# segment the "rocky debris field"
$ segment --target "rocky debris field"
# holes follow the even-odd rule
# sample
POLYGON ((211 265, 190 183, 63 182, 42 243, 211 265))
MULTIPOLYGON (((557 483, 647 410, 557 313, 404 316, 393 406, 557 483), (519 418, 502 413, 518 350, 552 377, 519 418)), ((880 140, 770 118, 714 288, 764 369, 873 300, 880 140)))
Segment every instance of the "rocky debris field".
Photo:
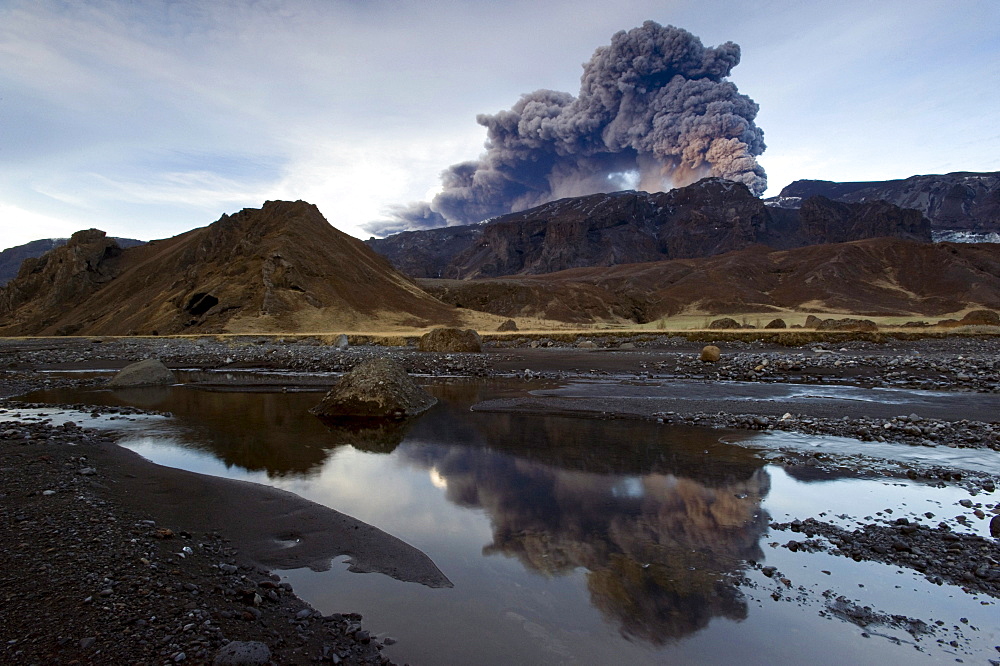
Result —
MULTIPOLYGON (((769 525, 774 530, 801 533, 806 539, 789 541, 782 545, 792 551, 828 551, 860 561, 875 561, 916 570, 924 574, 927 579, 939 585, 946 583, 962 587, 968 593, 980 593, 1000 598, 1000 545, 997 540, 955 531, 944 521, 932 526, 902 517, 894 520, 867 524, 858 529, 850 530, 813 518, 769 525)), ((1000 524, 1000 515, 995 515, 993 520, 1000 524)), ((987 502, 985 509, 993 509, 994 505, 987 502)), ((994 530, 994 536, 1000 536, 999 528, 994 530)), ((972 500, 963 500, 972 506, 972 500)))
POLYGON ((7 663, 153 664, 202 663, 233 664, 303 663, 389 663, 380 653, 382 643, 361 626, 359 615, 348 613, 323 616, 296 597, 289 586, 273 574, 247 564, 219 533, 189 533, 175 526, 158 524, 148 516, 136 514, 110 493, 102 469, 92 463, 94 447, 114 445, 112 435, 70 424, 7 422, 0 413, 0 524, 6 544, 0 551, 0 661, 7 663))

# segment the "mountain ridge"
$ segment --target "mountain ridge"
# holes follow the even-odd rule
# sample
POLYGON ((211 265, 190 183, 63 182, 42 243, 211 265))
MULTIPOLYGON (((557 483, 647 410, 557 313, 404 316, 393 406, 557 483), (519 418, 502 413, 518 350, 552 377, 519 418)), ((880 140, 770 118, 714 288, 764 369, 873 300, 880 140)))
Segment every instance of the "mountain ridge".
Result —
POLYGON ((945 174, 916 175, 908 178, 882 181, 839 182, 819 180, 797 180, 782 189, 778 196, 767 200, 773 206, 795 208, 804 198, 819 195, 844 203, 860 203, 881 200, 906 208, 920 210, 930 221, 934 231, 967 231, 983 233, 1000 233, 1000 172, 975 172, 962 171, 945 174))
POLYGON ((930 224, 919 213, 880 202, 846 204, 815 196, 799 209, 791 210, 767 206, 742 184, 717 178, 706 178, 692 185, 665 192, 652 193, 628 191, 563 199, 473 225, 404 232, 382 239, 372 239, 365 242, 409 276, 461 279, 547 273, 579 267, 601 266, 716 255, 761 243, 778 249, 891 235, 930 242, 930 224))
POLYGON ((78 231, 67 244, 37 259, 27 260, 16 278, 0 290, 0 335, 96 334, 108 335, 195 332, 340 329, 353 330, 366 326, 422 326, 455 321, 456 311, 432 298, 359 241, 333 228, 314 205, 303 202, 266 201, 261 209, 248 208, 203 227, 170 238, 123 250, 98 230, 78 231))

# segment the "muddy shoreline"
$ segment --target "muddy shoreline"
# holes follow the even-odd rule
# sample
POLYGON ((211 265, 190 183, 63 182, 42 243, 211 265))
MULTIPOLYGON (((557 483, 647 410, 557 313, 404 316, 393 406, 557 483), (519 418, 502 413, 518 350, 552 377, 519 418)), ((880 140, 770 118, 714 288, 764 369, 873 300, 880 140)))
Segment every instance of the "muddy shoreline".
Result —
MULTIPOLYGON (((351 554, 357 570, 381 572, 432 586, 451 584, 426 556, 373 527, 283 492, 159 467, 115 445, 112 433, 40 422, 11 426, 0 412, 0 458, 3 525, 11 539, 2 566, 7 612, 1 622, 5 658, 17 663, 210 662, 228 641, 262 641, 276 663, 384 663, 377 627, 361 627, 360 618, 347 612, 323 617, 275 581, 268 568, 323 567, 337 554, 351 554), (242 520, 247 498, 271 508, 266 519, 242 520)), ((635 418, 691 425, 845 437, 860 440, 857 454, 864 456, 864 442, 1000 452, 1000 427, 990 406, 1000 401, 1000 342, 994 338, 960 338, 784 347, 753 342, 726 342, 718 365, 697 362, 702 343, 679 338, 598 339, 592 349, 571 342, 525 338, 491 345, 486 354, 422 354, 411 348, 353 347, 343 352, 316 341, 249 337, 237 339, 0 339, 0 408, 14 414, 23 404, 8 398, 49 386, 101 386, 107 379, 89 372, 112 370, 143 358, 161 358, 170 368, 218 371, 223 384, 225 372, 251 368, 286 373, 323 373, 309 382, 328 383, 366 357, 390 354, 421 376, 502 376, 561 382, 563 389, 543 389, 536 394, 479 404, 476 409, 607 418, 635 418), (862 404, 833 407, 821 401, 683 399, 667 394, 641 397, 645 385, 716 384, 721 380, 760 390, 772 384, 906 388, 968 398, 920 411, 902 405, 862 404), (612 381, 636 386, 636 397, 587 396, 586 384, 612 381)), ((848 536, 803 515, 809 530, 804 548, 815 535, 840 539, 844 556, 893 562, 917 570, 936 553, 950 555, 949 571, 928 573, 946 583, 995 597, 1000 570, 997 540, 984 539, 957 550, 949 524, 922 524, 912 530, 872 523, 859 534, 848 536), (916 553, 892 545, 912 533, 922 539, 916 553)), ((962 486, 979 496, 981 519, 1000 524, 994 496, 998 475, 917 462, 876 465, 849 456, 781 450, 769 459, 794 468, 834 469, 962 486)))

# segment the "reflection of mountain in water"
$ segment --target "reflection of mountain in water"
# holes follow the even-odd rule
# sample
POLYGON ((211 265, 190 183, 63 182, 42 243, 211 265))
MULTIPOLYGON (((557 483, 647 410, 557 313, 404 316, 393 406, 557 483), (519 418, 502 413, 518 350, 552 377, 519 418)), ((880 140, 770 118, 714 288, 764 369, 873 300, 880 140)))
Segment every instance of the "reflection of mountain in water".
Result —
POLYGON ((99 391, 59 390, 40 392, 29 397, 43 402, 100 404, 114 406, 131 405, 171 412, 177 418, 169 434, 181 446, 208 452, 226 464, 252 471, 264 471, 271 477, 306 475, 317 472, 336 448, 349 445, 368 452, 389 453, 396 447, 405 435, 407 424, 351 424, 325 423, 308 412, 322 397, 322 393, 202 391, 182 386, 169 387, 149 387, 99 391))
MULTIPOLYGON (((471 422, 481 425, 475 446, 404 446, 399 452, 415 464, 432 469, 447 483, 447 498, 460 506, 485 509, 493 524, 493 541, 483 552, 517 557, 528 569, 555 576, 585 567, 593 605, 619 624, 624 634, 658 644, 683 637, 706 626, 713 616, 739 620, 746 616, 746 605, 732 581, 747 560, 761 558, 758 542, 769 521, 759 505, 769 489, 769 477, 749 450, 717 444, 718 432, 665 428, 651 424, 499 415, 471 422)), ((429 441, 436 425, 429 420, 416 423, 411 439, 429 441)))

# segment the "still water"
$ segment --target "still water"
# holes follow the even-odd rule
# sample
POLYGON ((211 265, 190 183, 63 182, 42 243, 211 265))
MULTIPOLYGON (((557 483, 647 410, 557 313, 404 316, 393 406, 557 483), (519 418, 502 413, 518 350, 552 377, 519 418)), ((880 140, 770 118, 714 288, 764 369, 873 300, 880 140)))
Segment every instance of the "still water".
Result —
POLYGON ((406 426, 359 432, 329 428, 306 412, 321 398, 317 392, 270 390, 260 381, 253 391, 210 390, 205 377, 189 374, 187 385, 112 391, 45 391, 27 398, 44 402, 128 405, 171 411, 175 418, 130 422, 124 445, 161 464, 280 487, 373 524, 424 551, 453 582, 454 588, 433 589, 375 574, 352 574, 336 561, 330 571, 293 570, 280 572, 299 594, 322 612, 361 611, 370 630, 399 641, 384 652, 393 660, 415 664, 822 663, 912 663, 996 658, 1000 635, 994 601, 928 583, 915 572, 818 553, 791 552, 778 546, 795 535, 769 532, 768 521, 817 516, 849 527, 867 516, 957 515, 965 490, 786 470, 766 463, 756 450, 773 444, 766 435, 646 423, 470 412, 477 401, 523 392, 527 387, 516 381, 438 380, 427 387, 442 403, 406 426), (945 633, 915 637, 891 625, 863 628, 824 615, 824 590, 878 610, 956 626, 964 616, 957 648, 937 641, 945 633), (793 587, 762 576, 750 561, 778 567, 793 587))

